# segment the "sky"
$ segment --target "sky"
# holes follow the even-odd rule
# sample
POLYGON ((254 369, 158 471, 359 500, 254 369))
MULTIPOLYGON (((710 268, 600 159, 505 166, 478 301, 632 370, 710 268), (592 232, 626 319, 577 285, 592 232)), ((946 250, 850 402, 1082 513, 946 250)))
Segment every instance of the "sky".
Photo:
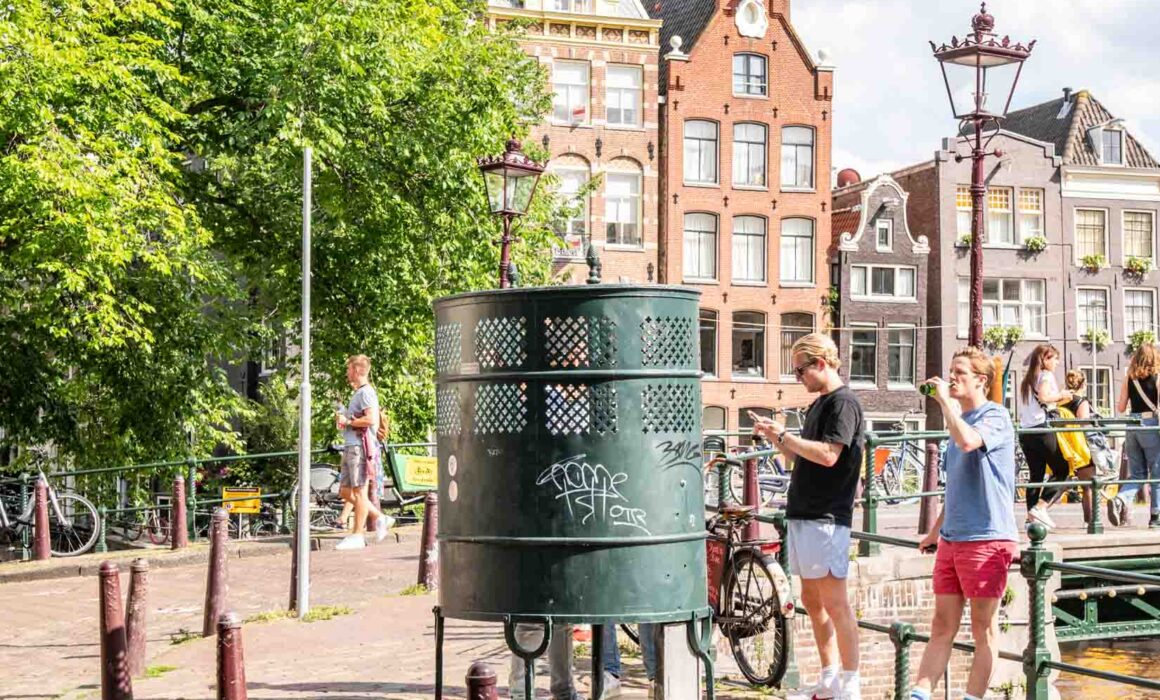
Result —
MULTIPOLYGON (((928 40, 941 44, 968 33, 979 3, 968 0, 791 0, 791 22, 812 55, 825 48, 835 69, 833 167, 853 167, 865 178, 930 159, 943 138, 956 132, 938 62, 933 58, 928 40)), ((1160 151, 1160 0, 991 0, 986 10, 995 17, 995 33, 1025 43, 1038 40, 1018 82, 1011 110, 1059 98, 1064 87, 1089 90, 1157 158, 1160 151)))

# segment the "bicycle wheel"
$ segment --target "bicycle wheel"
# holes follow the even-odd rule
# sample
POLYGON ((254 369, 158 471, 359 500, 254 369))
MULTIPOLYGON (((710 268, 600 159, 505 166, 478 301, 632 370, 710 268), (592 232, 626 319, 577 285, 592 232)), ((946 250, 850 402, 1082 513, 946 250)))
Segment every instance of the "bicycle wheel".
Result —
POLYGON ((148 514, 145 527, 146 533, 151 543, 155 545, 161 545, 167 542, 170 537, 171 531, 168 517, 157 510, 150 510, 148 514))
POLYGON ((56 497, 59 513, 64 518, 58 517, 58 509, 49 504, 49 528, 50 550, 54 556, 67 557, 82 554, 92 548, 96 541, 99 533, 99 520, 97 510, 90 501, 78 495, 69 493, 57 493, 56 497))
POLYGON ((725 591, 726 616, 730 621, 721 625, 721 631, 728 638, 733 655, 739 668, 750 683, 770 687, 779 684, 786 670, 787 660, 788 619, 782 614, 782 604, 774 581, 773 568, 778 566, 772 557, 756 553, 752 550, 743 549, 734 551, 731 568, 726 572, 725 591))
POLYGON ((892 505, 915 501, 913 494, 921 492, 922 480, 922 471, 919 464, 896 453, 889 458, 884 466, 881 477, 883 489, 887 496, 885 503, 892 505))
POLYGON ((120 523, 120 527, 124 540, 130 542, 135 542, 141 539, 144 535, 144 523, 139 513, 129 514, 130 519, 125 520, 120 523))
POLYGON ((622 624, 621 623, 620 628, 624 633, 633 643, 639 647, 640 643, 639 638, 639 629, 636 625, 622 624))

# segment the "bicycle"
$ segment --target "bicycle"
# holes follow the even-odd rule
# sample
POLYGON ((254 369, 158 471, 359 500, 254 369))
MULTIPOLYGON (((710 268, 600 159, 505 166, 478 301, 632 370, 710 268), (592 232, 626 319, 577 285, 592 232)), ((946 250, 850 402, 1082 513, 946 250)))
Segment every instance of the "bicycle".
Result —
MULTIPOLYGON (((49 541, 51 554, 58 557, 70 557, 85 553, 94 546, 99 534, 99 519, 96 507, 84 497, 71 492, 59 492, 51 485, 42 469, 38 468, 38 478, 47 483, 49 541)), ((21 504, 20 489, 10 486, 0 492, 0 533, 12 541, 21 542, 25 534, 33 535, 35 517, 35 499, 30 497, 27 503, 21 504), (15 517, 9 515, 9 508, 18 513, 15 517)))
MULTIPOLYGON (((925 456, 917 441, 909 440, 892 445, 881 473, 878 477, 878 481, 887 497, 884 502, 891 505, 913 502, 916 498, 912 495, 922 492, 925 472, 925 456)), ((894 431, 902 433, 906 431, 905 418, 921 413, 910 409, 892 427, 894 431)), ((940 444, 939 475, 939 486, 945 483, 943 461, 945 442, 940 444)))

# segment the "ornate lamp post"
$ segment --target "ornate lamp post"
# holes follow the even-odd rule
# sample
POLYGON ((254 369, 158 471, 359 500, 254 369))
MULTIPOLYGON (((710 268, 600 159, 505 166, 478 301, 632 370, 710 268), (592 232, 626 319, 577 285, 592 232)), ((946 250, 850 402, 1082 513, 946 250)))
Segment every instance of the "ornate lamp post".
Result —
POLYGON ((511 234, 511 223, 514 218, 526 214, 539 179, 545 168, 521 152, 521 143, 513 137, 507 142, 505 152, 499 156, 478 158, 477 161, 485 182, 491 213, 501 216, 503 221, 503 236, 501 240, 500 288, 510 287, 509 273, 510 247, 513 240, 511 234))
POLYGON ((970 157, 973 165, 971 184, 972 212, 970 319, 969 344, 981 348, 983 340, 982 297, 983 280, 982 269, 983 203, 986 190, 984 179, 984 160, 988 155, 1001 156, 1001 150, 988 151, 987 147, 999 128, 1001 119, 1005 118, 1024 62, 1029 56, 1036 42, 1032 40, 1027 46, 1012 42, 1006 35, 1000 40, 995 39, 993 15, 986 13, 985 1, 971 22, 972 30, 962 41, 953 36, 950 43, 937 46, 930 42, 934 57, 939 61, 953 115, 960 122, 959 134, 969 134, 969 128, 973 128, 974 142, 969 156, 955 155, 956 163, 970 157), (995 109, 988 105, 989 87, 1003 100, 1002 109, 995 109), (983 131, 990 128, 990 137, 984 143, 983 131), (1013 64, 1015 68, 1013 79, 1009 69, 1013 64), (969 80, 974 79, 973 93, 969 80))

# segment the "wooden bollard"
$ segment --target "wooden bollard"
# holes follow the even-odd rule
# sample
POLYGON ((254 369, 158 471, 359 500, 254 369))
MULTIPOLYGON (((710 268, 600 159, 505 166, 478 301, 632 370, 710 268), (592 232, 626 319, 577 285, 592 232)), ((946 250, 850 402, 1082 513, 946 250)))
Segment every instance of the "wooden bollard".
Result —
POLYGON ((436 537, 438 526, 438 501, 436 492, 429 492, 424 499, 424 521, 422 533, 417 583, 425 586, 428 591, 437 590, 439 583, 438 545, 436 537))
POLYGON ((217 621, 217 700, 246 700, 247 696, 242 641, 241 622, 236 613, 230 612, 221 615, 217 621))
POLYGON ((127 657, 127 647, 119 581, 119 571, 113 563, 107 561, 102 563, 99 570, 100 592, 100 648, 102 700, 132 700, 132 688, 127 657))
POLYGON ((131 677, 140 677, 145 669, 146 631, 148 580, 149 565, 146 559, 135 559, 132 563, 127 605, 126 624, 127 656, 128 670, 131 677))
POLYGON ((469 666, 465 680, 467 691, 467 700, 498 700, 496 672, 486 663, 478 661, 469 666))
POLYGON ((48 560, 51 556, 50 536, 48 512, 48 483, 43 477, 36 481, 34 492, 34 544, 33 551, 35 560, 48 560))
POLYGON ((206 588, 203 622, 203 636, 209 637, 216 633, 218 621, 224 610, 228 592, 227 563, 228 512, 222 508, 216 508, 213 514, 210 529, 210 552, 206 588))
POLYGON ((179 476, 174 478, 173 487, 172 506, 170 522, 171 534, 171 549, 180 549, 188 547, 188 528, 186 508, 186 491, 185 480, 179 476))

